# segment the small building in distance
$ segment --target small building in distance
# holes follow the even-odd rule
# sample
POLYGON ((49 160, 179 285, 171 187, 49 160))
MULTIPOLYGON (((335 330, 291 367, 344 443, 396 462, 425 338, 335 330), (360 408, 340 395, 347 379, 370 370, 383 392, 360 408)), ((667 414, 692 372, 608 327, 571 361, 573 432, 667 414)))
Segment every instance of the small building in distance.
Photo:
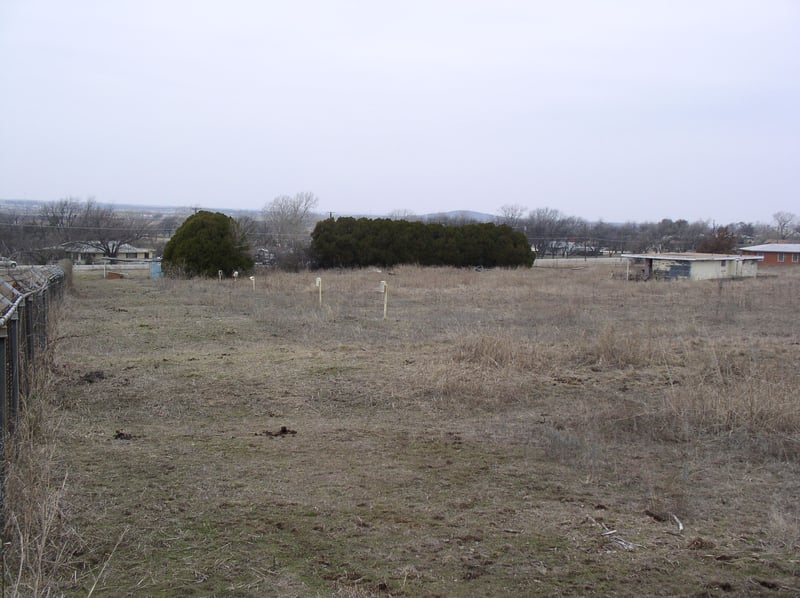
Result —
POLYGON ((102 250, 98 248, 95 244, 80 242, 68 242, 60 246, 70 260, 77 265, 102 263, 104 260, 109 261, 139 261, 150 260, 154 255, 154 250, 146 248, 138 248, 126 243, 119 245, 117 256, 114 258, 107 258, 102 250))
POLYGON ((776 266, 793 265, 800 265, 800 244, 782 243, 770 243, 766 244, 739 248, 745 254, 762 256, 764 265, 776 266))
POLYGON ((628 259, 626 279, 647 280, 651 279, 664 280, 704 280, 755 277, 757 273, 757 264, 764 258, 756 255, 740 255, 692 253, 635 254, 623 253, 621 257, 628 259))

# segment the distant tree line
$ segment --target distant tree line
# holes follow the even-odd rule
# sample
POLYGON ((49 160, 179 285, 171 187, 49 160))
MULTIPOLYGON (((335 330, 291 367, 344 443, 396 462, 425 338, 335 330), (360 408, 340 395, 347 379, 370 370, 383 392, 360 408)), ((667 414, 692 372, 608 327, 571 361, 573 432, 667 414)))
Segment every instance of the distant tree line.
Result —
POLYGON ((722 226, 704 221, 695 221, 663 219, 657 222, 640 222, 608 223, 603 221, 589 222, 580 218, 565 215, 556 209, 540 208, 527 212, 521 205, 502 206, 497 221, 507 224, 524 233, 539 256, 584 255, 613 254, 623 252, 683 252, 692 251, 722 253, 732 252, 741 246, 775 240, 800 239, 800 220, 793 213, 779 212, 773 215, 774 225, 737 222, 722 226))
POLYGON ((339 267, 392 266, 399 264, 416 264, 428 266, 456 266, 505 267, 532 266, 534 258, 530 245, 524 234, 506 225, 491 223, 476 223, 454 226, 419 221, 341 217, 319 221, 312 232, 310 252, 316 264, 323 268, 339 267))
MULTIPOLYGON (((505 237, 501 237, 497 256, 486 251, 485 239, 491 236, 485 230, 442 233, 441 228, 478 227, 482 225, 466 216, 450 215, 419 217, 407 211, 395 211, 390 219, 379 219, 373 226, 383 228, 371 242, 361 240, 353 246, 354 233, 345 236, 341 255, 331 255, 323 230, 317 244, 324 249, 318 256, 311 253, 318 200, 312 192, 303 192, 293 195, 282 195, 265 204, 261 211, 241 212, 234 218, 238 235, 248 243, 251 255, 257 263, 287 270, 296 270, 320 264, 344 264, 346 252, 364 253, 348 259, 359 264, 388 264, 409 261, 422 264, 444 263, 489 265, 503 261, 505 237), (477 243, 460 241, 469 234, 477 237, 477 243), (386 221, 399 223, 394 227, 386 221)), ((693 251, 729 253, 741 246, 774 241, 800 242, 800 218, 789 212, 775 212, 770 223, 731 222, 723 226, 713 222, 664 219, 656 222, 590 222, 547 207, 530 210, 520 205, 507 205, 500 208, 494 224, 505 225, 523 236, 539 257, 612 254, 623 252, 680 252, 693 251)), ((0 255, 12 257, 21 263, 45 263, 61 258, 71 243, 93 246, 106 257, 115 258, 125 243, 151 249, 157 257, 184 219, 200 208, 179 208, 174 211, 122 209, 90 199, 65 198, 54 202, 0 202, 0 255)), ((340 217, 343 224, 357 219, 340 217)))
POLYGON ((152 248, 156 230, 163 226, 176 227, 174 222, 163 222, 139 212, 118 210, 112 206, 102 204, 90 198, 84 201, 73 198, 35 205, 35 209, 14 209, 0 210, 0 254, 17 256, 21 262, 44 263, 58 259, 73 245, 87 246, 96 249, 106 257, 115 258, 125 244, 133 245, 144 239, 152 248))

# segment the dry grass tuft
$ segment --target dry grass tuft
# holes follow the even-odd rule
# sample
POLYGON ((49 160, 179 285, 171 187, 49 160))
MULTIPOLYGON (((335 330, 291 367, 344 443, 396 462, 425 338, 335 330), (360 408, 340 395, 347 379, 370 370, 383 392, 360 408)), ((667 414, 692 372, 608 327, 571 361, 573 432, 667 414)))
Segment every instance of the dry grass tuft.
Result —
POLYGON ((455 349, 455 361, 474 365, 480 367, 530 369, 535 369, 540 366, 541 360, 535 347, 530 343, 516 339, 508 334, 472 335, 458 339, 455 349))
POLYGON ((617 367, 621 368, 642 366, 652 363, 663 355, 663 350, 660 344, 657 331, 649 330, 644 326, 624 323, 604 323, 599 326, 599 331, 592 330, 587 332, 580 346, 578 361, 590 365, 617 367))

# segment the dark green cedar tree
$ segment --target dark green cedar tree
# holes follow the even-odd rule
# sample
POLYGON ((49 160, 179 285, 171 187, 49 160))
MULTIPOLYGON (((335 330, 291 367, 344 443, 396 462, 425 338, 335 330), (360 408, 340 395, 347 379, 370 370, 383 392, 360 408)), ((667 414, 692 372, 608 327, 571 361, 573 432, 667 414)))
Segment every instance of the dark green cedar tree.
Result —
POLYGON ((199 211, 185 220, 165 246, 162 258, 162 265, 166 274, 173 276, 198 276, 215 277, 220 270, 227 276, 231 276, 235 270, 244 273, 249 271, 254 267, 247 242, 233 218, 217 212, 199 211))

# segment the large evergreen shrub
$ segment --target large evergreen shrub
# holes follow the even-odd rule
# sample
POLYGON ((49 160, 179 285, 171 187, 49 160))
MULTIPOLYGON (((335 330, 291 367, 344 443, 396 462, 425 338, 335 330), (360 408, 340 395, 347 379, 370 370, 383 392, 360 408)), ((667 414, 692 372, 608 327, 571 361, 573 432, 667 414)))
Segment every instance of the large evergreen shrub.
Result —
POLYGON ((401 264, 501 267, 532 266, 534 254, 525 235, 506 225, 484 224, 469 224, 461 226, 447 226, 400 220, 341 217, 318 222, 312 234, 311 252, 318 265, 323 268, 338 267, 390 266, 401 264))
POLYGON ((253 261, 248 252, 248 245, 233 219, 221 213, 205 211, 200 211, 185 220, 165 246, 162 258, 162 268, 170 276, 204 276, 215 277, 220 269, 227 277, 235 271, 245 272, 252 269, 253 261))

